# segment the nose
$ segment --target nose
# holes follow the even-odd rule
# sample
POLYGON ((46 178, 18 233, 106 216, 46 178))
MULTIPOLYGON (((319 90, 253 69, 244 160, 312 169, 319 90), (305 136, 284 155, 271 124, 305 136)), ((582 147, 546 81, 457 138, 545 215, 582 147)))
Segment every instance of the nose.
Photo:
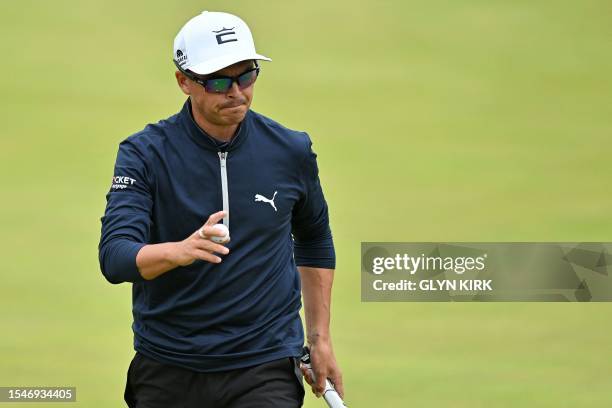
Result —
POLYGON ((226 94, 227 96, 231 98, 235 98, 241 96, 242 92, 239 87, 237 83, 238 82, 233 82, 231 87, 226 94))

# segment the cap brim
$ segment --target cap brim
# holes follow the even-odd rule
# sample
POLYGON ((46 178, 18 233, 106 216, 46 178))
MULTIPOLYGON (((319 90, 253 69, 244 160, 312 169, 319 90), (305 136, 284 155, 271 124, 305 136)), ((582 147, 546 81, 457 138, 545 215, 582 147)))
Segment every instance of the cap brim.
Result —
POLYGON ((236 63, 247 60, 256 60, 273 61, 269 58, 259 54, 253 53, 255 54, 241 55, 234 55, 226 56, 187 67, 182 67, 197 74, 206 75, 220 70, 236 63))

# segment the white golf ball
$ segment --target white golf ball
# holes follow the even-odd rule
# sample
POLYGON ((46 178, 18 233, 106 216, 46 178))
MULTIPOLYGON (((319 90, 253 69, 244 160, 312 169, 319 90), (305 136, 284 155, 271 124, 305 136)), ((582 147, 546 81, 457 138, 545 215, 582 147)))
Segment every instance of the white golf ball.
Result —
POLYGON ((213 242, 223 244, 229 242, 230 240, 229 230, 226 225, 222 224, 216 224, 213 228, 220 232, 221 232, 225 235, 221 236, 211 236, 211 239, 213 242))

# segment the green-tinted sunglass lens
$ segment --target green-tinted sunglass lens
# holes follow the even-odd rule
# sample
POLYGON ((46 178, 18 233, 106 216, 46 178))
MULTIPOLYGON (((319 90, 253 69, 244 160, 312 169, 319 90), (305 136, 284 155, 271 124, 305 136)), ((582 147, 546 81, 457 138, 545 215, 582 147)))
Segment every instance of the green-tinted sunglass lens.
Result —
POLYGON ((222 93, 227 92, 230 88, 232 84, 232 80, 228 78, 222 78, 218 79, 206 80, 206 90, 209 92, 222 93))
POLYGON ((253 84, 255 81, 257 77, 257 71, 253 70, 254 71, 247 72, 239 76, 237 81, 240 88, 245 88, 253 84))

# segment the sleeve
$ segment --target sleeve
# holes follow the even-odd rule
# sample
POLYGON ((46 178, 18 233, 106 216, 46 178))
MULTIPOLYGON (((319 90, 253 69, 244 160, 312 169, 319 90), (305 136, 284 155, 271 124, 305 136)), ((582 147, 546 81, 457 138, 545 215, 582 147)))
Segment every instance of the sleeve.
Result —
POLYGON ((120 144, 117 156, 110 191, 106 194, 107 203, 104 215, 101 219, 101 236, 98 248, 101 272, 110 283, 135 282, 144 281, 136 265, 136 256, 140 249, 148 243, 153 203, 151 188, 151 175, 148 170, 146 157, 129 138, 120 144))
POLYGON ((294 257, 297 266, 302 266, 335 269, 335 252, 331 230, 329 224, 328 207, 320 183, 316 158, 317 156, 312 149, 312 143, 306 133, 308 152, 300 168, 300 177, 302 181, 304 193, 293 209, 292 220, 292 232, 294 240, 294 257))

